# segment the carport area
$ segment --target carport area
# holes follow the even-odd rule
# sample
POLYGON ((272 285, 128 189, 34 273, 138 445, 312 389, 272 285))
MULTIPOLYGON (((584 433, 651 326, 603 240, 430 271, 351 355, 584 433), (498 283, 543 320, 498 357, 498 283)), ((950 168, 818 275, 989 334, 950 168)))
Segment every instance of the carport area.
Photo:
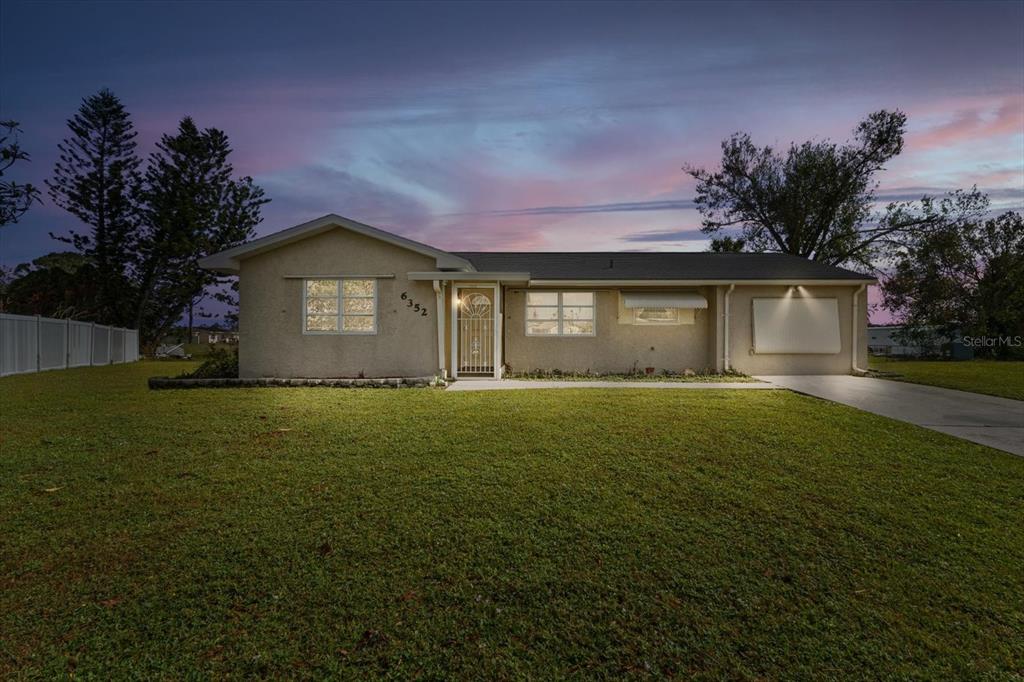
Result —
POLYGON ((775 386, 840 403, 883 416, 910 423, 1018 455, 1024 456, 1024 402, 1009 399, 935 387, 881 379, 843 375, 811 375, 807 376, 761 376, 755 377, 775 386))

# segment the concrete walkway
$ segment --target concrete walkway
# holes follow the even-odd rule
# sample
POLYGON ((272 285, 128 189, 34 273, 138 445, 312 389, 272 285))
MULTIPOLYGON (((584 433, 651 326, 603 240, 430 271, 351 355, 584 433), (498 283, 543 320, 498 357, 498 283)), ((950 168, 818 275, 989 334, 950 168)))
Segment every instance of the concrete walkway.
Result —
POLYGON ((760 376, 756 378, 776 386, 847 405, 876 414, 910 423, 1018 455, 1024 456, 1024 402, 943 388, 875 378, 838 375, 834 376, 760 376))
POLYGON ((447 391, 472 391, 571 388, 637 388, 670 389, 776 389, 778 388, 767 383, 743 382, 709 382, 603 381, 599 380, 587 381, 523 380, 510 380, 465 379, 454 382, 447 387, 447 391))

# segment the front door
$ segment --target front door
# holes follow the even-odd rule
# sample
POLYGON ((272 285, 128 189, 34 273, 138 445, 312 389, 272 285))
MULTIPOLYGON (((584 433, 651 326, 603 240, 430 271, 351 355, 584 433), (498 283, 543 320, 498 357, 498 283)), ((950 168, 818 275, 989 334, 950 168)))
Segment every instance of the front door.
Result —
POLYGON ((491 288, 459 288, 458 293, 457 320, 457 371, 459 376, 493 376, 495 363, 495 290, 491 288))

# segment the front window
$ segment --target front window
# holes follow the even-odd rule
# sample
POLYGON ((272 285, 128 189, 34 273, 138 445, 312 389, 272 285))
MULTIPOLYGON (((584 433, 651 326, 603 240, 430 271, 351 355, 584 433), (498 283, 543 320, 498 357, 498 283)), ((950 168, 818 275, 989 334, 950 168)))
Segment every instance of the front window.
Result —
POLYGON ((311 333, 337 333, 372 334, 376 332, 376 282, 372 279, 312 279, 305 281, 305 314, 304 331, 311 333))
POLYGON ((666 307, 643 307, 634 309, 634 323, 655 325, 660 324, 677 324, 679 321, 679 309, 666 307))
POLYGON ((526 334, 530 336, 593 336, 595 332, 595 296, 593 292, 527 292, 526 307, 526 334))

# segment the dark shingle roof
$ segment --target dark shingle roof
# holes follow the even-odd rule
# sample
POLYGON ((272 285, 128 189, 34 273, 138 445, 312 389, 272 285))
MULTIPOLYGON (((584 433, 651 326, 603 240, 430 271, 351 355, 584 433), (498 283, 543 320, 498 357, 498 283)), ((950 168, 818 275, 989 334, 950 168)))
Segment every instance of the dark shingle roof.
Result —
POLYGON ((651 252, 454 252, 458 256, 468 260, 480 271, 495 272, 529 272, 532 279, 599 280, 657 280, 661 279, 684 280, 814 280, 869 280, 871 276, 786 254, 766 253, 651 252))

